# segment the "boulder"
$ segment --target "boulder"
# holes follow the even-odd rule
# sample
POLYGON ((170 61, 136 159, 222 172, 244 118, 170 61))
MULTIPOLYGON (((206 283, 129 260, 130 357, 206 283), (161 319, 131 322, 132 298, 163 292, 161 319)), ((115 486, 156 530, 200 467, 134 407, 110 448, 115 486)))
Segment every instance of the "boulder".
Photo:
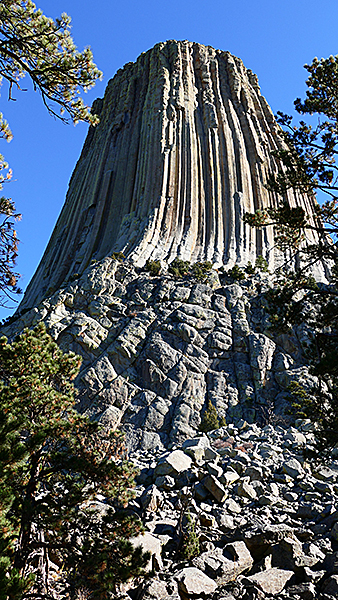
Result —
POLYGON ((276 596, 284 590, 286 584, 292 579, 293 575, 293 571, 280 569, 276 568, 272 568, 267 570, 245 578, 242 581, 242 583, 250 586, 250 584, 255 586, 264 593, 269 595, 276 596))
POLYGON ((190 457, 185 454, 182 450, 175 450, 160 458, 159 462, 155 468, 155 476, 166 475, 171 475, 174 477, 182 472, 190 469, 192 465, 192 461, 190 457))
POLYGON ((283 472, 285 473, 294 479, 302 478, 305 474, 304 470, 302 466, 298 460, 294 458, 292 458, 283 463, 283 472))
POLYGON ((141 547, 143 552, 147 552, 151 555, 147 566, 145 567, 146 571, 161 570, 163 566, 161 555, 161 542, 159 539, 148 532, 146 532, 134 538, 131 538, 130 541, 134 548, 141 547))
POLYGON ((212 475, 207 475, 202 481, 203 484, 207 491, 209 491, 211 495, 215 498, 217 502, 223 502, 227 496, 227 492, 223 486, 218 479, 212 475))
POLYGON ((156 485, 152 485, 145 489, 140 498, 140 502, 143 509, 150 512, 155 512, 162 506, 163 502, 163 496, 159 490, 157 489, 156 485))
POLYGON ((322 590, 325 594, 334 597, 332 598, 337 598, 338 596, 338 576, 336 573, 335 575, 331 575, 328 579, 325 580, 323 586, 322 585, 322 590))
POLYGON ((196 567, 187 567, 176 573, 175 578, 178 582, 179 589, 189 596, 195 596, 199 597, 205 595, 212 594, 217 588, 217 584, 209 577, 196 567))

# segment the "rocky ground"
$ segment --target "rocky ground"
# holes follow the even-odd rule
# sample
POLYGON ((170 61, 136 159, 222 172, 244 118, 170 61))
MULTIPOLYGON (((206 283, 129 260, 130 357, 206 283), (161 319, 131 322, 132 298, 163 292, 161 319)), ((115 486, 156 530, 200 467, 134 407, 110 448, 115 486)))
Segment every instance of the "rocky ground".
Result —
POLYGON ((136 452, 133 457, 140 469, 135 498, 128 508, 143 519, 147 533, 136 541, 152 553, 153 576, 138 587, 130 589, 125 597, 140 600, 164 599, 171 600, 202 598, 217 600, 284 598, 310 600, 327 600, 338 597, 338 456, 334 455, 328 464, 316 466, 304 459, 303 450, 312 446, 314 438, 313 427, 308 421, 297 422, 297 427, 266 426, 262 428, 242 421, 236 427, 229 425, 206 435, 189 439, 169 452, 136 452), (185 559, 189 541, 194 542, 193 527, 199 540, 196 556, 185 559), (182 529, 186 537, 182 547, 182 529))
POLYGON ((131 459, 141 468, 135 498, 127 509, 142 518, 146 528, 146 535, 135 541, 151 551, 150 579, 121 593, 125 600, 184 600, 202 598, 217 600, 281 598, 312 600, 338 597, 338 457, 333 456, 330 465, 315 467, 303 458, 303 449, 313 445, 313 426, 308 422, 292 422, 288 414, 290 382, 299 381, 309 392, 316 379, 309 374, 304 353, 312 334, 305 322, 286 334, 273 336, 270 329, 264 292, 274 284, 269 273, 258 272, 239 282, 213 270, 203 282, 187 277, 177 278, 165 270, 157 277, 113 256, 92 264, 81 274, 74 274, 62 289, 5 325, 1 332, 9 337, 42 321, 62 349, 74 351, 84 359, 77 382, 79 410, 109 427, 124 429, 131 459), (209 401, 227 425, 204 436, 198 431, 209 401))
POLYGON ((163 271, 157 276, 111 256, 90 265, 83 274, 75 274, 64 287, 2 328, 1 333, 11 338, 26 326, 31 327, 43 320, 48 331, 64 351, 71 350, 82 356, 82 367, 76 382, 79 410, 113 428, 124 427, 130 451, 165 449, 197 434, 209 400, 216 409, 219 418, 235 424, 240 419, 262 423, 272 419, 285 423, 290 395, 288 389, 291 382, 298 381, 308 390, 316 381, 309 373, 304 353, 312 333, 304 322, 285 335, 271 335, 264 292, 274 285, 271 274, 259 271, 242 281, 236 281, 215 270, 210 271, 202 282, 192 276, 178 278, 169 273, 163 264, 163 271))

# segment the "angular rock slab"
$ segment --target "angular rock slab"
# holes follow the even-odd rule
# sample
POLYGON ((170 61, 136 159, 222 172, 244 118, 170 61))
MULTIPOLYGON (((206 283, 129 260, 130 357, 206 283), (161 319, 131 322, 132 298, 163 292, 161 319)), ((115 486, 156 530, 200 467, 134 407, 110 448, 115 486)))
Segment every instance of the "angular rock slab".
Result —
POLYGON ((190 469, 192 464, 191 458, 185 454, 182 450, 174 450, 174 451, 163 457, 159 462, 155 470, 155 474, 159 476, 162 475, 171 475, 175 476, 182 472, 190 469))
POLYGON ((279 569, 277 568, 273 568, 248 577, 243 580, 244 585, 247 582, 256 586, 262 591, 267 594, 274 596, 278 594, 284 589, 286 584, 294 575, 293 571, 279 569))
POLYGON ((161 555, 161 541, 156 537, 147 532, 144 533, 130 540, 134 548, 141 547, 143 552, 150 552, 150 559, 148 564, 146 567, 146 571, 151 571, 155 568, 156 570, 160 569, 161 570, 163 566, 161 555))
POLYGON ((175 579, 178 581, 178 585, 179 589, 189 596, 196 596, 198 597, 206 595, 211 594, 217 589, 217 584, 200 570, 194 567, 189 567, 180 571, 175 575, 175 579))

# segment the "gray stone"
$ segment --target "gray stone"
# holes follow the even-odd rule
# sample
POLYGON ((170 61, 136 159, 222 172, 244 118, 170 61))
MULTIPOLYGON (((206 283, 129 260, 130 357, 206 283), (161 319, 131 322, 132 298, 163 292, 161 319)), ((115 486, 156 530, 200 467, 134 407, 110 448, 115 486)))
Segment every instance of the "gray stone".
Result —
POLYGON ((238 473, 232 470, 230 471, 226 471, 222 476, 222 480, 227 484, 225 485, 230 485, 234 483, 240 479, 240 477, 238 473))
POLYGON ((206 500, 208 496, 208 492, 204 486, 200 481, 199 483, 195 484, 193 488, 194 497, 195 497, 197 501, 202 501, 206 500))
POLYGON ((211 552, 207 552, 203 553, 193 561, 194 565, 211 577, 217 580, 218 585, 223 585, 231 581, 235 580, 237 576, 251 568, 253 564, 253 560, 243 541, 225 545, 223 552, 218 548, 211 552))
POLYGON ((288 588, 287 592, 290 598, 296 598, 300 600, 317 600, 317 592, 316 588, 314 584, 310 582, 296 585, 289 587, 288 588))
POLYGON ((221 467, 214 463, 209 462, 208 464, 207 462, 207 469, 209 473, 219 479, 222 475, 223 474, 223 470, 221 467))
POLYGON ((338 596, 338 575, 332 575, 327 579, 325 580, 322 587, 322 591, 326 594, 333 597, 333 598, 337 598, 338 596))
POLYGON ((155 475, 170 475, 177 476, 178 474, 191 468, 192 462, 191 458, 185 454, 182 450, 175 450, 162 457, 159 462, 155 469, 155 475))
POLYGON ((237 490, 237 494, 241 497, 247 498, 251 500, 256 500, 257 498, 257 494, 254 488, 248 481, 242 480, 238 483, 237 490))
POLYGON ((263 478, 263 469, 260 467, 254 465, 250 465, 252 466, 247 467, 244 473, 244 475, 249 477, 251 481, 255 481, 256 480, 261 481, 263 478))
POLYGON ((155 485, 160 489, 168 491, 169 490, 173 489, 175 486, 175 479, 167 475, 163 475, 165 476, 160 476, 155 479, 155 485))
POLYGON ((147 532, 145 532, 134 538, 131 538, 130 541, 134 548, 141 547, 143 552, 150 552, 150 559, 145 571, 160 570, 163 568, 161 553, 161 541, 156 537, 147 532))
MULTIPOLYGON (((151 579, 142 586, 142 590, 140 600, 181 600, 177 590, 177 585, 175 581, 175 589, 169 592, 168 587, 165 582, 157 579, 151 579)), ((129 594, 126 599, 130 597, 129 594)))
POLYGON ((119 426, 123 415, 123 413, 120 409, 115 406, 110 406, 99 415, 98 419, 101 425, 110 429, 113 431, 119 426))
POLYGON ((152 485, 145 490, 140 497, 140 501, 142 506, 144 510, 148 511, 155 512, 162 506, 163 502, 163 495, 159 491, 155 485, 152 485))
POLYGON ((304 470, 302 466, 299 462, 299 461, 294 458, 292 458, 283 463, 283 472, 295 479, 303 477, 305 474, 304 470))
POLYGON ((209 475, 204 478, 202 482, 204 486, 211 494, 215 498, 217 502, 223 502, 227 496, 227 492, 221 483, 213 475, 209 475))
POLYGON ((178 582, 179 589, 189 596, 195 596, 199 597, 202 595, 212 594, 217 588, 217 584, 210 578, 201 571, 195 567, 187 567, 175 574, 175 578, 178 582))
POLYGON ((240 505, 234 500, 232 498, 228 498, 225 502, 224 505, 225 509, 234 514, 240 514, 242 510, 240 505))
POLYGON ((286 584, 290 581, 293 576, 293 572, 289 570, 277 569, 278 568, 273 568, 245 578, 241 581, 245 584, 253 584, 266 594, 274 596, 282 592, 286 584))

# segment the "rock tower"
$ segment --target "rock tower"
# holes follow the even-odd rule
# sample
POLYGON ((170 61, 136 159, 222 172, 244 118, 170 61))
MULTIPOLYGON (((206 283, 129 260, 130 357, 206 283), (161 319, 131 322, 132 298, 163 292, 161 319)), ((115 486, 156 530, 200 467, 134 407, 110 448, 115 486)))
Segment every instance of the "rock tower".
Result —
MULTIPOLYGON (((277 199, 263 187, 267 178, 278 167, 270 152, 281 146, 279 131, 270 108, 260 91, 256 75, 245 68, 241 60, 226 52, 186 41, 170 41, 159 44, 119 71, 108 84, 104 98, 95 101, 94 110, 101 118, 97 129, 90 129, 81 155, 71 179, 65 204, 40 265, 27 290, 22 307, 32 307, 44 297, 61 287, 67 279, 84 271, 93 259, 100 260, 120 250, 138 266, 144 265, 147 259, 160 259, 170 262, 176 257, 191 261, 211 261, 215 266, 245 264, 260 255, 264 256, 272 267, 276 259, 272 231, 256 231, 243 224, 243 213, 274 205, 277 199)), ((295 198, 290 191, 288 199, 291 205, 300 204, 311 213, 311 201, 306 197, 295 198)))
MULTIPOLYGON (((288 336, 271 339, 262 293, 270 284, 267 272, 252 274, 239 284, 228 278, 220 267, 246 264, 262 254, 271 266, 277 258, 273 248, 273 231, 257 232, 243 224, 243 212, 273 205, 276 199, 264 186, 268 174, 278 167, 270 153, 283 142, 268 104, 260 93, 256 76, 231 54, 193 43, 171 41, 159 44, 116 73, 108 85, 104 99, 95 101, 94 110, 100 115, 100 125, 90 130, 70 183, 67 199, 43 258, 12 324, 2 331, 9 336, 42 320, 63 350, 72 350, 84 358, 77 382, 80 410, 114 427, 124 427, 130 449, 164 448, 196 434, 209 401, 216 409, 219 418, 231 423, 244 419, 252 423, 272 411, 283 412, 289 383, 294 380, 309 380, 301 348, 308 341, 305 325, 288 336), (210 261, 214 268, 205 274, 192 271, 180 277, 170 272, 170 263, 177 257, 191 262, 210 261), (161 259, 162 271, 154 276, 143 267, 148 259, 161 259), (120 251, 126 258, 121 262, 118 257, 120 251)), ((299 203, 311 212, 309 198, 289 196, 290 204, 299 203)))
MULTIPOLYGON (((262 255, 271 267, 282 258, 275 253, 272 230, 260 234, 243 224, 243 212, 274 205, 277 200, 264 186, 267 176, 278 167, 270 153, 283 143, 270 109, 260 92, 256 76, 231 54, 193 43, 171 41, 159 44, 119 71, 108 85, 104 99, 96 101, 94 109, 100 116, 100 126, 90 130, 70 184, 66 202, 40 265, 11 324, 1 330, 9 337, 42 321, 62 349, 82 355, 83 363, 76 381, 78 410, 112 429, 123 429, 132 461, 139 467, 136 494, 127 507, 128 513, 142 518, 147 532, 132 541, 153 555, 148 567, 161 573, 132 583, 118 598, 148 600, 196 600, 310 599, 329 600, 338 597, 337 553, 338 543, 338 448, 324 467, 310 466, 302 454, 313 447, 316 427, 308 420, 292 423, 287 412, 290 383, 297 381, 311 394, 317 378, 309 373, 304 354, 312 335, 308 325, 302 322, 286 334, 272 336, 268 321, 265 292, 274 284, 264 261, 259 260, 260 268, 245 269, 245 279, 238 281, 222 266, 244 265, 262 255), (208 412, 213 414, 212 431, 202 435, 208 412), (169 265, 176 257, 188 261, 181 270, 169 265), (161 270, 150 269, 146 259, 161 260, 161 270)), ((290 205, 300 204, 311 214, 311 200, 289 194, 290 205)), ((53 558, 50 568, 51 578, 59 583, 59 572, 53 558)), ((96 495, 95 506, 106 515, 102 496, 96 495)))

